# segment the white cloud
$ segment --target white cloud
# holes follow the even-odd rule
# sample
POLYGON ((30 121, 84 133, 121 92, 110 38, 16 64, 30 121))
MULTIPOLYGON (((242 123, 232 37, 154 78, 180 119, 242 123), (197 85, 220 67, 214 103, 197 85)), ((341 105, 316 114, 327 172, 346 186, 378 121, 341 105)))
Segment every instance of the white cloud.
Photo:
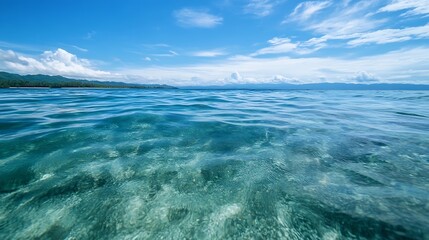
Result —
POLYGON ((258 17, 264 17, 269 15, 272 13, 274 6, 278 4, 278 2, 271 0, 250 0, 250 1, 244 8, 244 12, 250 14, 252 14, 258 17))
POLYGON ((357 34, 350 36, 353 40, 349 41, 348 44, 354 46, 366 44, 371 43, 381 44, 406 41, 414 39, 420 39, 429 38, 429 24, 423 26, 416 27, 412 27, 401 29, 385 29, 367 33, 357 34))
MULTIPOLYGON (((338 4, 335 10, 326 17, 310 21, 306 21, 313 11, 318 10, 317 6, 321 5, 325 7, 322 3, 329 4, 328 0, 323 2, 306 2, 299 4, 291 16, 299 16, 296 20, 307 23, 304 28, 312 31, 317 34, 322 34, 322 36, 313 38, 304 43, 317 46, 316 50, 328 46, 327 42, 330 40, 347 40, 347 44, 353 47, 368 44, 383 44, 397 42, 402 42, 417 39, 424 39, 429 38, 429 24, 423 26, 409 27, 398 29, 380 29, 380 26, 389 20, 385 19, 375 18, 374 13, 379 3, 376 1, 361 1, 354 3, 350 1, 343 1, 342 5, 338 4), (302 9, 308 9, 312 9, 306 15, 302 9), (314 8, 308 7, 309 6, 314 6, 314 8)), ((381 8, 378 12, 409 10, 404 14, 413 15, 429 13, 429 0, 416 0, 412 1, 404 0, 392 0, 389 4, 381 8)))
MULTIPOLYGON (((328 40, 344 40, 357 39, 365 33, 369 33, 374 31, 388 20, 375 18, 371 13, 377 5, 377 1, 368 1, 366 0, 355 2, 344 0, 339 3, 334 5, 332 1, 309 1, 298 4, 298 5, 288 19, 282 23, 287 23, 295 21, 302 25, 303 29, 313 32, 314 35, 321 35, 321 37, 314 37, 306 41, 293 43, 295 45, 289 45, 290 51, 300 54, 306 54, 311 53, 325 47, 329 47, 328 40), (321 17, 315 18, 314 15, 324 9, 332 6, 332 10, 321 17)), ((280 46, 263 50, 265 51, 270 50, 272 51, 279 50, 280 46)), ((356 44, 350 41, 349 45, 356 44)))
POLYGON ((411 27, 400 29, 385 29, 373 31, 355 33, 340 35, 325 35, 321 37, 317 38, 313 38, 307 41, 307 43, 311 43, 318 46, 321 48, 327 45, 326 42, 330 40, 348 40, 347 44, 352 47, 354 47, 366 44, 385 44, 389 43, 402 42, 412 40, 429 38, 429 24, 425 25, 416 27, 411 27))
POLYGON ((90 61, 86 59, 82 59, 60 48, 55 51, 46 51, 39 57, 31 57, 20 54, 10 50, 5 51, 0 49, 0 68, 4 68, 2 70, 20 73, 23 74, 37 74, 60 75, 69 77, 102 79, 103 78, 114 78, 118 76, 109 72, 94 69, 90 61))
POLYGON ((43 50, 39 47, 34 46, 25 44, 9 43, 11 42, 0 41, 0 48, 7 49, 11 49, 23 51, 30 52, 39 52, 43 50))
POLYGON ((72 47, 82 52, 88 52, 88 49, 82 48, 75 45, 72 45, 72 47))
POLYGON ((310 53, 328 46, 328 40, 344 40, 356 38, 355 34, 358 34, 372 31, 379 28, 387 20, 374 18, 372 12, 377 5, 377 1, 371 1, 365 0, 354 2, 347 0, 338 1, 340 2, 333 5, 334 1, 329 0, 323 1, 307 1, 299 4, 288 18, 282 22, 285 23, 296 22, 301 25, 304 30, 310 31, 315 35, 321 35, 321 37, 314 37, 306 41, 298 44, 301 50, 301 54, 310 53), (315 14, 330 6, 330 11, 320 17, 315 17, 315 14))
POLYGON ((211 50, 199 51, 191 53, 191 56, 200 57, 215 57, 227 55, 227 54, 224 50, 218 49, 215 49, 211 50))
POLYGON ((276 37, 272 39, 267 42, 272 46, 260 49, 250 56, 256 56, 270 54, 278 54, 291 52, 297 49, 298 45, 297 43, 293 43, 290 38, 280 38, 276 37))
POLYGON ((379 28, 381 24, 385 22, 385 19, 377 19, 373 18, 371 14, 367 14, 373 9, 377 2, 375 1, 360 1, 352 5, 349 3, 343 5, 339 5, 335 11, 334 11, 328 16, 322 19, 316 19, 310 23, 305 25, 305 29, 313 31, 316 33, 323 34, 330 36, 339 36, 370 31, 379 28))
POLYGON ((145 57, 144 60, 147 61, 151 61, 153 60, 149 57, 145 57))
POLYGON ((405 16, 420 15, 428 15, 429 13, 429 0, 391 0, 390 3, 380 9, 379 12, 394 12, 398 11, 407 10, 403 15, 405 16))
POLYGON ((151 49, 166 48, 170 48, 171 46, 167 44, 163 43, 157 43, 153 44, 143 44, 141 45, 145 48, 151 49))
POLYGON ((223 18, 218 16, 213 15, 203 10, 199 10, 199 11, 187 8, 182 8, 184 9, 179 10, 174 13, 174 15, 179 25, 186 27, 212 28, 222 24, 223 20, 223 18))
POLYGON ((177 52, 170 50, 166 53, 161 53, 151 54, 151 56, 160 57, 174 57, 180 55, 177 52))
POLYGON ((251 56, 257 56, 271 54, 282 54, 286 53, 307 54, 316 51, 324 45, 311 39, 305 42, 292 42, 292 40, 288 38, 284 38, 274 37, 267 42, 271 45, 261 49, 250 55, 251 56))
MULTIPOLYGON (((377 18, 374 14, 380 4, 376 1, 360 1, 354 3, 350 1, 344 0, 342 5, 337 3, 335 10, 330 13, 327 17, 312 20, 304 21, 300 19, 301 24, 305 22, 304 28, 311 31, 315 34, 321 34, 321 37, 315 37, 301 44, 307 44, 317 49, 329 46, 328 43, 331 40, 346 40, 347 45, 354 47, 366 44, 383 44, 397 42, 402 42, 415 39, 423 39, 428 38, 429 25, 411 27, 407 27, 400 29, 381 29, 380 27, 385 23, 389 21, 387 18, 377 18)), ((418 6, 423 7, 422 1, 413 1, 413 4, 406 1, 396 1, 397 4, 402 3, 402 5, 394 5, 397 7, 381 8, 386 11, 401 8, 405 6, 418 6)), ((420 12, 424 11, 420 8, 420 12)))
POLYGON ((299 81, 297 81, 297 79, 287 77, 283 75, 278 74, 274 76, 273 76, 271 81, 267 81, 269 82, 276 83, 299 83, 299 81))
MULTIPOLYGON (((332 4, 331 1, 306 1, 308 2, 303 2, 297 5, 297 6, 294 10, 290 16, 291 20, 296 20, 303 21, 308 19, 318 12, 328 7, 332 4)), ((286 19, 285 22, 289 21, 289 19, 286 19)))
POLYGON ((179 67, 175 66, 169 67, 152 67, 137 69, 123 69, 122 73, 135 75, 161 83, 176 85, 206 85, 223 84, 228 83, 229 79, 225 79, 225 75, 230 77, 231 73, 238 72, 246 76, 246 78, 234 78, 236 83, 271 83, 279 80, 272 79, 276 75, 281 75, 288 79, 296 79, 297 82, 306 83, 320 82, 322 78, 330 82, 349 82, 356 81, 356 73, 364 72, 372 74, 368 76, 377 76, 380 82, 392 82, 424 83, 429 84, 429 71, 427 67, 429 64, 429 48, 415 48, 413 49, 406 49, 373 56, 352 59, 336 58, 318 58, 314 57, 292 58, 287 57, 265 58, 257 58, 242 56, 233 57, 223 61, 219 61, 211 64, 203 64, 191 65, 179 67))
POLYGON ((380 80, 372 74, 365 72, 359 72, 354 76, 350 79, 354 82, 361 83, 372 83, 377 82, 380 80))

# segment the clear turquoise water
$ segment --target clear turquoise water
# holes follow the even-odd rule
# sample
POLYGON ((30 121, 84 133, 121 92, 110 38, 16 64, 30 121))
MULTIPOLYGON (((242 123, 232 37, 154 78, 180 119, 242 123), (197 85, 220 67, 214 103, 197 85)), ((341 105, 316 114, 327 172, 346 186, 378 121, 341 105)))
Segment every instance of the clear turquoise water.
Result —
POLYGON ((44 90, 4 90, 0 91, 0 239, 308 239, 429 239, 429 92, 409 91, 273 91, 107 90, 72 89, 44 90))

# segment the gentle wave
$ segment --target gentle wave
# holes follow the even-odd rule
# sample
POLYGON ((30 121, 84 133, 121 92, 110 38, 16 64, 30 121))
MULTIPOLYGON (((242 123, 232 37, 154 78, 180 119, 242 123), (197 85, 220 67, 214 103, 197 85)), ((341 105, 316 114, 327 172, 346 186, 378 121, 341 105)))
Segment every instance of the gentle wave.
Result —
POLYGON ((425 239, 429 237, 429 153, 429 132, 427 92, 411 91, 273 91, 109 90, 72 89, 17 90, 2 89, 0 95, 0 239, 50 238, 89 239, 161 239, 260 239, 425 239))

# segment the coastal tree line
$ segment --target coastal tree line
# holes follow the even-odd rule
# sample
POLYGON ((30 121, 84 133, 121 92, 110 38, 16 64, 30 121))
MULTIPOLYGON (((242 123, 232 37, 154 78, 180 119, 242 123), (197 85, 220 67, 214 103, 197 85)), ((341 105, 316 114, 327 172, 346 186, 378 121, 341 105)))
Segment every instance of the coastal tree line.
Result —
POLYGON ((23 75, 15 74, 4 72, 0 72, 0 88, 27 87, 34 87, 57 88, 174 88, 167 85, 157 85, 135 84, 119 82, 112 82, 83 80, 67 78, 60 76, 36 75, 23 75))

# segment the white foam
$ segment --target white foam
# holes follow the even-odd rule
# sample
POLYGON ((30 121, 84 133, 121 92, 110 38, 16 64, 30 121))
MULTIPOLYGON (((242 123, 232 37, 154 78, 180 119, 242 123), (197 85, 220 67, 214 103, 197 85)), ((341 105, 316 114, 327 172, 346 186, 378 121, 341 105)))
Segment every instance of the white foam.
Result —
POLYGON ((43 181, 44 180, 46 180, 54 176, 54 174, 48 173, 49 174, 45 174, 39 179, 43 181))

